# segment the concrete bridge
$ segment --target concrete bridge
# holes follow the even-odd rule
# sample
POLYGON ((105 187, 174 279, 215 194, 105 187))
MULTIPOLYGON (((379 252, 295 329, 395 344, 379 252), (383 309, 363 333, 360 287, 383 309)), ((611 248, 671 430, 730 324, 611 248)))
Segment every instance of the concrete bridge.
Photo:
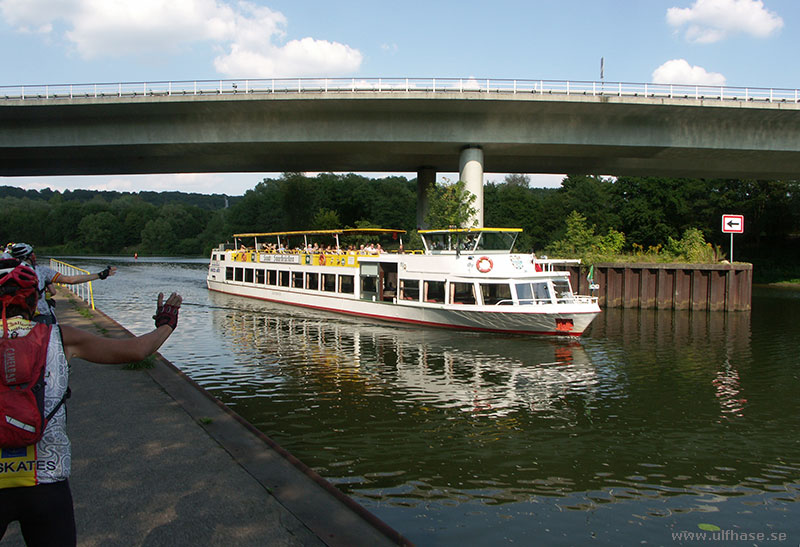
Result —
POLYGON ((286 80, 239 80, 0 87, 0 176, 209 172, 341 171, 418 172, 419 198, 418 216, 424 215, 426 188, 435 181, 436 172, 457 172, 478 199, 478 224, 483 225, 482 190, 484 172, 515 173, 570 173, 778 179, 800 176, 800 100, 798 90, 530 80, 415 79, 294 79, 286 80))

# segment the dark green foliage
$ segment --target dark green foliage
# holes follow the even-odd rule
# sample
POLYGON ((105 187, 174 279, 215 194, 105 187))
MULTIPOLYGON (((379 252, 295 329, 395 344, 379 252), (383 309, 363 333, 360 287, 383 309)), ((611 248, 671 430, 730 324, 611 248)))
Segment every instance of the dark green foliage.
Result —
MULTIPOLYGON (((366 226, 414 230, 416 226, 416 181, 398 177, 371 179, 355 174, 323 173, 311 178, 299 173, 286 173, 275 179, 265 179, 241 196, 206 195, 175 192, 122 192, 27 190, 6 186, 0 187, 0 242, 25 241, 35 245, 41 254, 99 254, 204 255, 221 242, 230 241, 232 233, 366 226)), ((541 252, 559 242, 574 242, 576 221, 568 235, 566 221, 571 215, 593 230, 592 249, 609 250, 624 240, 624 251, 671 253, 690 239, 705 240, 718 258, 728 252, 729 236, 720 232, 721 214, 742 214, 745 218, 745 234, 736 236, 736 260, 755 262, 757 278, 767 269, 772 277, 785 277, 784 271, 797 271, 800 254, 800 188, 797 181, 762 181, 723 179, 676 179, 661 177, 621 177, 617 179, 583 175, 568 175, 558 189, 530 188, 524 175, 511 175, 503 182, 484 185, 484 217, 486 226, 523 228, 516 250, 541 252)), ((446 185, 436 187, 433 197, 447 195, 446 185)), ((407 247, 414 236, 406 237, 407 247)))

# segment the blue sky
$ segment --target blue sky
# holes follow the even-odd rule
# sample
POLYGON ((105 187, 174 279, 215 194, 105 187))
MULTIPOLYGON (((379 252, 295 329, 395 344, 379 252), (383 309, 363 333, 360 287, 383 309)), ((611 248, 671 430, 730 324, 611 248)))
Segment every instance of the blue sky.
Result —
MULTIPOLYGON (((378 1, 230 0, 0 0, 0 86, 43 84, 286 77, 430 77, 600 80, 600 58, 604 58, 605 81, 679 83, 785 88, 800 88, 800 3, 796 0, 663 0, 458 1, 440 0, 393 2, 378 1)), ((270 173, 78 177, 0 178, 0 184, 33 188, 83 188, 124 190, 173 190, 241 194, 270 173)), ((560 176, 532 176, 535 185, 558 186, 560 176)), ((503 174, 487 174, 487 179, 502 179, 503 174)))

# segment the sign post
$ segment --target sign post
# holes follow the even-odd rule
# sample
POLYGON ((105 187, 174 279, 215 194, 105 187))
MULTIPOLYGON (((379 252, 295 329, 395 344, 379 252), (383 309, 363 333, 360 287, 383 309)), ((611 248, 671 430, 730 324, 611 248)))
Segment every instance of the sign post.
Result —
POLYGON ((737 233, 741 235, 744 231, 744 219, 743 215, 722 214, 722 233, 730 233, 730 262, 733 263, 733 234, 737 233))

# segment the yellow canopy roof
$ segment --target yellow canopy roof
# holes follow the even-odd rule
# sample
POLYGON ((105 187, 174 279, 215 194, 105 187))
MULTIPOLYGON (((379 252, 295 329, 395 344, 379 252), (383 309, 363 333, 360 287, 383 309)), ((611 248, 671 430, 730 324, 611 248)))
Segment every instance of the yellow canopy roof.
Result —
POLYGON ((233 234, 234 237, 251 237, 274 236, 312 235, 354 235, 385 234, 405 234, 406 230, 394 229, 372 228, 357 228, 353 229, 321 230, 290 231, 261 233, 247 233, 233 234))
POLYGON ((524 231, 520 228, 454 228, 452 229, 424 230, 419 230, 420 234, 450 233, 458 233, 481 232, 503 232, 518 233, 524 231))

